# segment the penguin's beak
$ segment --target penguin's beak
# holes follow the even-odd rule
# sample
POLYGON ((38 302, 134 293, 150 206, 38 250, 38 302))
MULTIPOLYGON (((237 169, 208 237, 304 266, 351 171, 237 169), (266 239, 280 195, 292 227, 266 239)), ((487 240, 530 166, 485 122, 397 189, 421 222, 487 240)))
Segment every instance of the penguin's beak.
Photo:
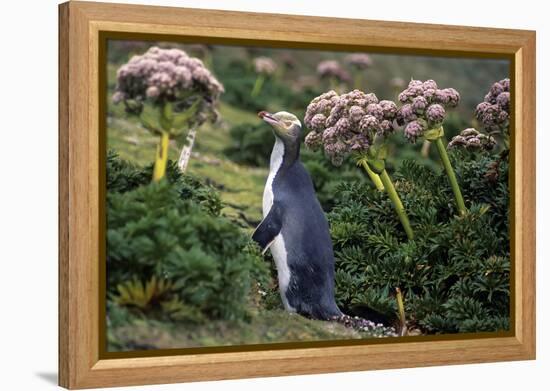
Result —
POLYGON ((258 115, 259 117, 266 122, 275 127, 280 127, 281 125, 280 121, 273 116, 272 114, 265 111, 262 111, 258 113, 258 115))
POLYGON ((280 120, 278 119, 272 114, 265 111, 262 111, 258 113, 259 117, 272 126, 274 133, 280 137, 286 137, 288 132, 288 130, 284 123, 280 120))

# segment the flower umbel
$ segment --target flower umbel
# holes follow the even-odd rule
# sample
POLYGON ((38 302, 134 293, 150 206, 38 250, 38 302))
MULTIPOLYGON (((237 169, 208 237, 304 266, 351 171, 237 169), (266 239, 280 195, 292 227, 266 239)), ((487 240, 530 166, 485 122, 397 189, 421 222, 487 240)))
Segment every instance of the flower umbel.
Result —
POLYGON ((372 60, 370 56, 368 54, 364 53, 355 53, 347 55, 344 59, 345 63, 349 64, 351 66, 358 69, 366 69, 372 66, 372 60))
POLYGON ((269 75, 273 75, 277 69, 277 65, 271 58, 267 57, 258 57, 254 59, 254 69, 256 73, 261 74, 269 75))
POLYGON ((448 148, 454 148, 461 147, 470 150, 482 150, 489 151, 493 149, 496 144, 495 139, 491 135, 487 135, 480 132, 473 128, 468 128, 463 130, 460 134, 454 137, 448 144, 448 148))
POLYGON ((326 60, 320 62, 317 66, 317 74, 322 78, 334 78, 339 81, 343 81, 345 82, 351 80, 349 73, 343 69, 339 62, 334 60, 326 60))
POLYGON ((486 131, 500 133, 507 133, 509 127, 510 105, 510 79, 504 79, 493 84, 483 101, 476 107, 475 114, 476 117, 486 131))
POLYGON ((127 110, 139 114, 143 109, 143 103, 147 100, 158 106, 168 102, 176 103, 176 109, 184 109, 192 104, 197 96, 202 98, 202 103, 197 111, 203 114, 191 117, 190 121, 201 122, 207 119, 214 120, 218 117, 214 106, 224 89, 222 85, 203 64, 201 60, 188 56, 186 52, 178 49, 161 49, 157 47, 151 47, 148 51, 141 55, 134 56, 117 70, 117 83, 115 91, 112 97, 114 103, 125 102, 127 110))
POLYGON ((353 152, 357 155, 357 165, 363 168, 379 191, 386 191, 408 238, 412 239, 414 235, 407 215, 391 179, 385 169, 385 159, 387 151, 387 147, 384 142, 387 136, 394 131, 394 122, 398 110, 396 105, 393 101, 385 100, 379 101, 375 94, 362 92, 356 89, 350 92, 340 95, 332 90, 317 97, 308 105, 304 119, 305 126, 310 130, 305 139, 305 143, 308 148, 315 150, 322 146, 325 154, 335 166, 340 166, 348 155, 353 152))
POLYGON ((397 107, 394 102, 387 100, 379 101, 375 95, 356 90, 340 95, 332 90, 313 99, 307 108, 304 120, 305 124, 310 131, 305 141, 306 146, 312 149, 318 149, 322 143, 325 153, 335 165, 340 165, 351 152, 367 152, 368 148, 374 143, 376 137, 385 137, 394 131, 394 120, 397 114, 397 107))
POLYGON ((446 116, 446 109, 456 107, 460 100, 460 95, 455 89, 451 88, 439 89, 437 83, 433 80, 422 81, 418 80, 411 80, 407 88, 399 94, 399 100, 403 104, 399 110, 397 115, 397 119, 400 125, 405 125, 404 130, 405 137, 411 142, 415 142, 419 137, 423 136, 425 131, 437 128, 441 126, 446 116))

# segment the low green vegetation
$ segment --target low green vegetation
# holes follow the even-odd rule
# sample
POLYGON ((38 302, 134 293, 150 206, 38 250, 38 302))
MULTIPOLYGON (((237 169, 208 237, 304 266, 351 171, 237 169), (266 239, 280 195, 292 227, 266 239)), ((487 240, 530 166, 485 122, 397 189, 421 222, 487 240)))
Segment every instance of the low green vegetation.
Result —
POLYGON ((243 319, 247 314, 247 302, 243 299, 257 283, 266 284, 268 269, 246 234, 226 218, 220 215, 221 205, 217 193, 193 178, 184 177, 172 166, 170 178, 156 183, 150 183, 150 169, 132 171, 128 166, 110 156, 107 204, 107 279, 110 296, 114 303, 147 312, 158 312, 159 316, 199 323, 207 319, 243 319))
POLYGON ((336 276, 337 300, 345 312, 379 320, 391 324, 397 322, 396 287, 403 291, 407 321, 410 328, 417 328, 426 333, 448 333, 505 330, 509 329, 509 293, 510 261, 508 209, 509 200, 507 163, 501 161, 499 156, 486 153, 481 155, 455 151, 451 156, 468 209, 465 214, 459 215, 443 170, 437 174, 414 161, 406 161, 395 173, 396 187, 410 216, 415 235, 414 240, 407 240, 397 218, 392 212, 392 205, 385 195, 364 183, 342 183, 335 193, 338 199, 329 217, 336 256, 336 276))

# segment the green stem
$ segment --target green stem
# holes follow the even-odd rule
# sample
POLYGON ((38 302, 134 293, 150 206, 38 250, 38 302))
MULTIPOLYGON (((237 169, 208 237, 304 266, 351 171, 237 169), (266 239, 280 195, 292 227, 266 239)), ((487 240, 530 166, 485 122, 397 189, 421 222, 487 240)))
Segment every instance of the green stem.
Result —
POLYGON ((354 88, 357 89, 361 90, 362 89, 363 79, 361 71, 357 71, 354 76, 354 88))
POLYGON ((403 296, 401 291, 400 288, 396 288, 396 296, 398 308, 399 318, 400 328, 399 332, 401 336, 407 335, 406 334, 407 330, 406 329, 406 318, 404 306, 403 296))
POLYGON ((203 59, 203 62, 206 66, 207 69, 213 69, 213 57, 208 50, 207 54, 206 52, 203 59))
POLYGON ((330 89, 335 91, 338 92, 339 92, 339 85, 338 81, 335 77, 331 76, 329 79, 329 83, 330 89))
POLYGON ((256 80, 253 88, 251 92, 251 97, 256 97, 261 91, 263 85, 265 81, 265 75, 263 74, 259 74, 256 80))
POLYGON ((385 169, 380 173, 380 178, 393 205, 395 210, 406 233, 409 240, 413 240, 414 236, 408 217, 406 213, 403 205, 398 195, 390 177, 385 169))
POLYGON ((422 157, 427 158, 429 157, 429 152, 431 144, 432 143, 428 140, 424 140, 422 147, 421 152, 422 157))
POLYGON ((160 137, 160 141, 157 147, 156 157, 155 161, 153 177, 153 181, 157 182, 161 180, 165 175, 167 163, 168 154, 169 136, 169 132, 163 131, 160 137))
POLYGON ((362 166, 367 173, 371 180, 379 191, 383 191, 384 190, 384 186, 380 178, 380 176, 373 171, 372 170, 366 161, 363 160, 361 163, 362 166))
POLYGON ((438 137, 435 141, 441 160, 443 164, 454 194, 458 209, 461 214, 465 214, 466 210, 465 204, 462 196, 460 188, 457 181, 455 173, 452 167, 447 153, 441 137, 438 137))

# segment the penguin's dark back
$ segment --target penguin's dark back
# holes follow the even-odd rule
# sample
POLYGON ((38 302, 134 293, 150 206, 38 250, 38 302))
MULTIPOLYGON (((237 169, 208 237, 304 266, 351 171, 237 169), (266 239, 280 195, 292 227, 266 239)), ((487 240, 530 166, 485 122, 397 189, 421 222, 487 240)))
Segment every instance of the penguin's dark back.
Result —
POLYGON ((290 304, 298 312, 304 315, 319 319, 326 319, 342 315, 334 300, 334 254, 327 220, 316 196, 311 178, 302 164, 298 160, 274 177, 273 187, 274 201, 278 203, 283 211, 281 233, 284 240, 288 266, 291 271, 289 286, 286 296, 290 304))
POLYGON ((291 258, 301 260, 307 253, 309 259, 303 259, 309 264, 318 262, 329 266, 333 265, 333 252, 328 223, 314 190, 313 183, 307 171, 300 161, 296 161, 289 167, 275 176, 273 183, 274 202, 279 202, 284 211, 283 217, 282 232, 288 253, 298 252, 291 258), (314 255, 316 259, 311 256, 314 255))
POLYGON ((273 203, 278 203, 282 221, 280 233, 283 237, 286 254, 286 260, 290 273, 290 278, 285 295, 289 303, 298 313, 318 319, 329 319, 342 314, 334 300, 334 254, 327 220, 315 193, 312 180, 304 166, 297 160, 287 165, 283 159, 283 167, 276 174, 272 183, 273 203))

